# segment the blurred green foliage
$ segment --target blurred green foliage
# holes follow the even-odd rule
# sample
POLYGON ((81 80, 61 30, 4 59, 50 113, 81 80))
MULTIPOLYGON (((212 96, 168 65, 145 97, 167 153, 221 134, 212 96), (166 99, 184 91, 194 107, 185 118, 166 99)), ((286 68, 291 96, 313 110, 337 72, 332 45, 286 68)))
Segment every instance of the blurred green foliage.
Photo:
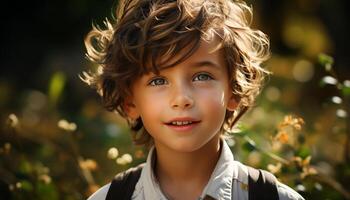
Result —
MULTIPOLYGON (((16 17, 7 19, 13 39, 4 42, 5 49, 2 56, 7 56, 3 61, 4 71, 0 77, 0 199, 73 199, 85 199, 102 185, 108 183, 115 174, 144 161, 147 155, 147 149, 132 145, 126 123, 120 116, 103 110, 98 95, 79 80, 78 74, 93 67, 84 58, 83 37, 91 27, 92 19, 102 20, 104 16, 110 16, 112 1, 100 2, 92 1, 52 2, 31 2, 38 10, 28 13, 26 4, 19 5, 18 22, 16 17), (30 22, 27 28, 29 34, 20 34, 19 27, 12 25, 20 22, 24 15, 30 22), (39 32, 44 26, 50 32, 39 32)), ((259 27, 271 37, 272 57, 264 66, 273 72, 257 101, 256 106, 245 115, 237 128, 227 138, 237 160, 253 166, 270 170, 280 179, 298 191, 307 199, 350 199, 350 117, 350 74, 346 57, 343 53, 344 45, 339 40, 346 31, 334 31, 327 18, 341 22, 346 21, 340 10, 333 10, 342 3, 335 1, 323 2, 309 1, 273 1, 252 2, 255 9, 255 18, 259 27)))

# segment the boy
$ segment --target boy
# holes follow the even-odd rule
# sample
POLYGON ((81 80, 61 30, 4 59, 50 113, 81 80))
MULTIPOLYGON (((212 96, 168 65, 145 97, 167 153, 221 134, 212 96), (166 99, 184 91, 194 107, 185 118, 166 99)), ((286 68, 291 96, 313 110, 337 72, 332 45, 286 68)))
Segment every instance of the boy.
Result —
MULTIPOLYGON (((273 186, 271 190, 262 190, 264 186, 259 184, 255 190, 250 183, 251 176, 248 172, 250 168, 234 160, 231 151, 222 136, 223 131, 232 129, 236 122, 253 102, 260 89, 265 74, 270 73, 259 66, 269 55, 269 42, 267 36, 261 32, 250 28, 246 18, 247 13, 251 15, 251 9, 242 2, 223 0, 121 0, 117 13, 117 19, 114 25, 106 22, 107 30, 93 29, 86 38, 87 54, 92 61, 98 63, 101 71, 92 75, 85 74, 84 80, 96 88, 102 97, 105 107, 111 111, 116 111, 126 118, 133 132, 133 139, 136 144, 143 144, 151 147, 146 163, 136 168, 120 174, 112 184, 107 184, 90 197, 89 200, 115 199, 143 199, 150 200, 167 199, 172 200, 219 199, 230 200, 251 199, 259 193, 258 199, 303 199, 298 193, 277 181, 271 181, 273 186)), ((271 179, 265 171, 259 180, 271 179)))

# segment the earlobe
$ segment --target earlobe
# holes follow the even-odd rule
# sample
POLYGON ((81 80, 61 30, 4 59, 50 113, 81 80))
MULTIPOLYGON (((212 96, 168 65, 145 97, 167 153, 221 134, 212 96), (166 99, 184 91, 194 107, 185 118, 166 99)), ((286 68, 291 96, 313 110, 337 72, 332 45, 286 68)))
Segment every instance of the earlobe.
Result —
POLYGON ((132 119, 136 119, 140 117, 140 116, 133 101, 132 102, 132 98, 128 97, 124 102, 123 106, 124 110, 128 116, 128 117, 132 119))
POLYGON ((227 110, 231 111, 235 111, 238 105, 239 105, 240 99, 240 98, 236 96, 235 96, 233 93, 228 101, 227 106, 227 110))

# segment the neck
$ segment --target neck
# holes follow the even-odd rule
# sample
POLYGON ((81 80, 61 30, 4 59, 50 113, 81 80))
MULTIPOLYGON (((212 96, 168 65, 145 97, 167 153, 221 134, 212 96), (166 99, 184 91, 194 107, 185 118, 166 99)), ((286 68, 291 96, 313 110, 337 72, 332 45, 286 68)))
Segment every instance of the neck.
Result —
POLYGON ((171 193, 175 194, 178 192, 187 192, 199 196, 206 185, 207 184, 219 158, 220 154, 220 134, 219 134, 213 138, 205 145, 199 149, 192 152, 184 152, 172 151, 171 149, 165 148, 160 145, 155 143, 157 160, 156 159, 155 172, 156 176, 164 193, 171 194, 171 193))

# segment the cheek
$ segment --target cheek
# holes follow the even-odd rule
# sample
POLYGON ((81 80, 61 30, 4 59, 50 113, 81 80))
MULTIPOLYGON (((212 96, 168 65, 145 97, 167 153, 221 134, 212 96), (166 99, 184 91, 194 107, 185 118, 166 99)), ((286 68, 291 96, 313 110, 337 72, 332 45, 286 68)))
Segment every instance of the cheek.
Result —
POLYGON ((141 94, 142 98, 138 98, 137 105, 138 110, 141 117, 144 121, 148 119, 152 119, 157 118, 158 115, 156 114, 161 113, 161 112, 164 107, 165 103, 165 97, 162 95, 158 93, 150 93, 153 95, 151 95, 147 93, 147 95, 142 95, 141 94))
POLYGON ((198 100, 199 100, 203 103, 201 104, 207 105, 207 106, 212 108, 213 109, 222 109, 226 110, 226 108, 228 100, 228 94, 221 88, 212 88, 214 89, 206 90, 201 90, 199 94, 198 100))
POLYGON ((203 92, 199 102, 201 108, 200 109, 203 114, 209 119, 209 121, 213 122, 212 125, 216 124, 218 128, 222 126, 221 125, 223 122, 225 117, 227 104, 228 100, 227 92, 225 92, 221 89, 215 89, 215 90, 203 92))

